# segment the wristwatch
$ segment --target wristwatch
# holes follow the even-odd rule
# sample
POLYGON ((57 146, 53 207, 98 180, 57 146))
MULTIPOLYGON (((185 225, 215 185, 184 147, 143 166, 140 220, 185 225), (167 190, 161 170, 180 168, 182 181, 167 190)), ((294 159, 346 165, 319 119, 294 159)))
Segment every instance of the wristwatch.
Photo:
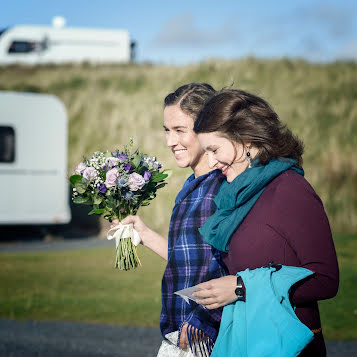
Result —
POLYGON ((237 278, 237 283, 235 291, 235 293, 237 296, 237 300, 240 301, 245 301, 244 296, 243 282, 241 276, 238 275, 237 278))

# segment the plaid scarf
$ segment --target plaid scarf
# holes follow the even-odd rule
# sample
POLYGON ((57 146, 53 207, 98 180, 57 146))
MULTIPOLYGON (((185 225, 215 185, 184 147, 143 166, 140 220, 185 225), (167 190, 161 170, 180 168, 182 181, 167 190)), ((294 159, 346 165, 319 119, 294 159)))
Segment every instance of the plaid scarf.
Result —
POLYGON ((188 178, 176 198, 171 218, 168 240, 168 263, 162 279, 162 308, 160 320, 160 327, 163 336, 174 331, 180 331, 183 324, 187 322, 192 327, 188 332, 188 338, 192 337, 190 343, 193 342, 193 335, 198 334, 201 338, 210 352, 218 333, 222 309, 208 310, 192 301, 188 305, 183 298, 175 294, 175 291, 190 287, 205 281, 227 275, 227 271, 219 252, 204 241, 198 230, 203 224, 214 212, 216 208, 213 200, 219 190, 224 177, 218 169, 195 179, 193 174, 188 178))

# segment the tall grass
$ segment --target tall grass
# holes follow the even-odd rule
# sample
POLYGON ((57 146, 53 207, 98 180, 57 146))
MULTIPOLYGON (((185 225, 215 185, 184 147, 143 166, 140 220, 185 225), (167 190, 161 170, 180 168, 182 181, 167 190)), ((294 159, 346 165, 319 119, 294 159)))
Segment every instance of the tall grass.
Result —
POLYGON ((68 169, 69 173, 83 156, 98 150, 114 149, 128 142, 128 136, 133 136, 136 144, 145 152, 158 156, 165 166, 173 169, 174 173, 168 186, 160 191, 152 206, 138 211, 151 227, 165 235, 175 195, 190 171, 177 169, 171 153, 165 146, 162 124, 162 103, 165 95, 184 83, 195 81, 207 81, 218 89, 230 85, 261 95, 273 106, 282 119, 305 143, 304 166, 306 177, 323 200, 334 232, 357 232, 357 194, 356 190, 357 176, 356 146, 357 142, 357 63, 339 62, 328 64, 312 64, 299 60, 260 60, 249 58, 237 61, 209 61, 184 67, 143 65, 61 66, 27 67, 13 66, 0 69, 0 90, 28 91, 55 94, 66 104, 69 118, 69 146, 68 169))

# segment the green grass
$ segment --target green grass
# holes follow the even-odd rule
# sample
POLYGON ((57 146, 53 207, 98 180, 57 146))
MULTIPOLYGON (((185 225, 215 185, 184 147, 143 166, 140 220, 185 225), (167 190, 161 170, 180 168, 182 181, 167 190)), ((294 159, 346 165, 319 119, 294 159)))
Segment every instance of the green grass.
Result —
POLYGON ((326 337, 331 340, 357 340, 357 301, 356 297, 357 265, 357 235, 335 235, 334 237, 338 258, 340 270, 340 284, 337 296, 333 299, 323 301, 319 302, 323 329, 326 337))
MULTIPOLYGON (((93 323, 97 322, 109 324, 147 326, 158 326, 161 302, 160 292, 162 275, 165 267, 165 261, 143 247, 139 247, 139 254, 144 266, 126 273, 113 269, 114 255, 114 248, 106 248, 57 252, 23 253, 6 253, 0 255, 1 266, 0 275, 0 317, 16 319, 53 320, 80 321, 93 323)), ((335 241, 340 267, 340 289, 336 298, 320 302, 321 316, 325 337, 330 340, 357 340, 357 306, 355 281, 357 281, 357 258, 355 254, 357 247, 356 236, 336 235, 335 241)))
POLYGON ((123 272, 113 268, 115 249, 114 248, 107 248, 40 253, 6 254, 0 254, 1 265, 0 280, 0 316, 13 319, 58 320, 67 320, 125 325, 158 326, 161 301, 161 278, 165 265, 163 260, 146 249, 140 247, 139 252, 143 264, 142 268, 127 272, 123 272))

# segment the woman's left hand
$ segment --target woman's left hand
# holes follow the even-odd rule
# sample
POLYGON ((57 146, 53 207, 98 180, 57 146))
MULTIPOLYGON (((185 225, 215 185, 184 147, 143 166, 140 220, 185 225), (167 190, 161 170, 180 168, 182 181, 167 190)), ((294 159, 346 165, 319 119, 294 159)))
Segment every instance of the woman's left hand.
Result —
POLYGON ((203 305, 208 309, 215 309, 228 304, 238 299, 235 293, 237 282, 237 277, 233 275, 229 275, 216 279, 211 280, 197 285, 201 290, 194 292, 193 296, 201 298, 195 302, 203 305))

